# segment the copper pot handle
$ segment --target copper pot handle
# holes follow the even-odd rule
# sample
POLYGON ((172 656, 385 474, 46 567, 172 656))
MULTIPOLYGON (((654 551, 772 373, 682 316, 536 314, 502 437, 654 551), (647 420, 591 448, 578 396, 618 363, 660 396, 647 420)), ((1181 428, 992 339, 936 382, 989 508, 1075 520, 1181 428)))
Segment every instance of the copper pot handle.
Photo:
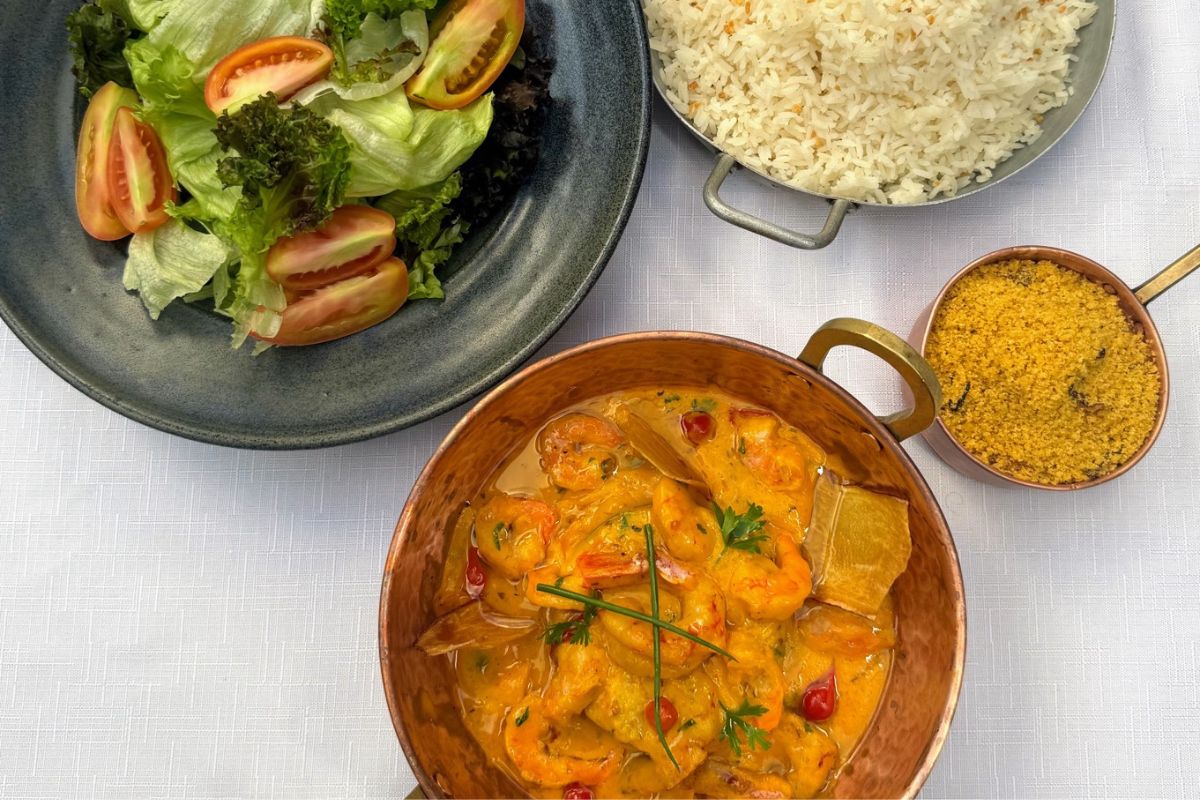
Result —
POLYGON ((838 318, 826 322, 810 338, 798 360, 820 372, 830 351, 837 346, 845 345, 857 347, 878 356, 898 371, 906 383, 914 399, 912 408, 879 419, 897 440, 901 441, 919 433, 932 425, 942 404, 942 396, 939 382, 928 362, 912 347, 898 336, 875 324, 854 318, 838 318))
POLYGON ((850 201, 842 199, 834 200, 822 230, 814 235, 796 232, 733 207, 720 198, 719 191, 724 181, 737 165, 736 158, 727 154, 721 154, 704 186, 703 196, 708 209, 722 220, 775 241, 800 249, 813 250, 824 248, 834 240, 851 205, 850 201))
POLYGON ((1133 290, 1136 298, 1141 304, 1146 305, 1187 276, 1200 267, 1200 245, 1197 245, 1166 268, 1133 290))

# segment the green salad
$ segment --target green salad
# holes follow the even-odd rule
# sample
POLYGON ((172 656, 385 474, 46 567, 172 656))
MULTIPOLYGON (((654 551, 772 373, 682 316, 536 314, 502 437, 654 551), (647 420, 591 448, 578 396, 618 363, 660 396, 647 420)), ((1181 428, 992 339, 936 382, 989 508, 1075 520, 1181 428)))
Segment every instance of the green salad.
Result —
POLYGON ((443 298, 438 272, 471 227, 482 224, 508 201, 535 165, 549 84, 549 64, 522 46, 525 0, 214 0, 96 0, 72 12, 67 21, 78 88, 89 103, 80 131, 76 170, 76 206, 84 229, 99 240, 130 238, 123 284, 137 293, 154 319, 173 301, 206 302, 232 320, 234 348, 252 336, 259 346, 316 344, 360 331, 390 317, 408 300, 443 298))

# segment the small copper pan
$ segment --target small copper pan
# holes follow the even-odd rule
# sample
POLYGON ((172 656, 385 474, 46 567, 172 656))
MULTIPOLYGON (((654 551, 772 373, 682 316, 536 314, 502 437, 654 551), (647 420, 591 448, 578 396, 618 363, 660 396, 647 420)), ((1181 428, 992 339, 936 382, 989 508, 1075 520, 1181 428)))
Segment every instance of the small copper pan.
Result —
POLYGON ((1129 470, 1144 457, 1157 440, 1165 419, 1169 396, 1169 377, 1166 357, 1158 331, 1146 307, 1153 300, 1200 267, 1200 245, 1194 248, 1137 288, 1132 288, 1105 267, 1075 252, 1045 246, 1018 246, 998 250, 973 261, 953 277, 943 288, 935 300, 919 317, 909 341, 924 356, 935 316, 953 286, 966 275, 983 266, 1009 260, 1045 260, 1076 271, 1094 281, 1116 296, 1135 329, 1142 333, 1150 346, 1161 376, 1161 388, 1156 422, 1146 440, 1131 458, 1114 471, 1088 481, 1054 485, 1039 484, 1019 479, 1003 473, 967 451, 951 433, 940 417, 922 434, 929 445, 948 464, 967 476, 995 485, 1018 486, 1055 491, 1066 491, 1093 487, 1115 479, 1129 470))

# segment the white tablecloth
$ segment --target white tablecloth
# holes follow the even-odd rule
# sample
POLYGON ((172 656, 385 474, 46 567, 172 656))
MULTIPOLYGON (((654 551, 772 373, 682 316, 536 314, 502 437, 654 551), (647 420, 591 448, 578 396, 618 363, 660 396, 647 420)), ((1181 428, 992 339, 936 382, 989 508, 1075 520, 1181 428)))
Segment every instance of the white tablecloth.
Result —
MULTIPOLYGON (((3 329, 0 333, 0 798, 384 798, 404 795, 414 784, 390 726, 377 673, 376 614, 380 571, 392 529, 416 472, 461 412, 379 440, 325 451, 272 454, 226 450, 177 439, 123 419, 67 387, 3 329)), ((953 730, 924 796, 1200 796, 1200 490, 1200 279, 1198 275, 1153 306, 1173 369, 1173 406, 1158 447, 1126 478, 1087 493, 1049 494, 984 487, 948 470, 921 444, 908 445, 947 514, 959 548, 968 596, 969 628, 965 685, 953 730)), ((1123 0, 1113 62, 1095 103, 1070 135, 1037 166, 993 190, 935 209, 853 212, 836 244, 819 253, 797 252, 724 225, 705 210, 698 190, 712 162, 659 105, 642 195, 621 245, 597 287, 545 352, 628 329, 687 328, 742 336, 795 354, 822 320, 856 315, 904 332, 951 272, 983 252, 1023 242, 1078 249, 1137 283, 1200 240, 1200 13, 1189 0, 1123 0)), ((738 177, 726 196, 780 221, 814 228, 824 206, 738 177)), ((836 355, 829 371, 882 413, 899 404, 892 374, 865 355, 836 355)))

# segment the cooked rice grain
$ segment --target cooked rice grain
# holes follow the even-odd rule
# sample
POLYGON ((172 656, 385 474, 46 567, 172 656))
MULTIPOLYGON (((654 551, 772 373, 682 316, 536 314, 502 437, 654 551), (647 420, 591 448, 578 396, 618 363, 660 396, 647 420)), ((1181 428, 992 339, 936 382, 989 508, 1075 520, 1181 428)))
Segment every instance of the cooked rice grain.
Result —
POLYGON ((744 163, 794 187, 862 201, 903 204, 952 195, 974 181, 988 181, 996 165, 1040 135, 1042 114, 1065 103, 1071 92, 1067 79, 1079 30, 1093 18, 1097 6, 1090 0, 642 0, 653 50, 659 55, 668 101, 720 147, 744 163))

